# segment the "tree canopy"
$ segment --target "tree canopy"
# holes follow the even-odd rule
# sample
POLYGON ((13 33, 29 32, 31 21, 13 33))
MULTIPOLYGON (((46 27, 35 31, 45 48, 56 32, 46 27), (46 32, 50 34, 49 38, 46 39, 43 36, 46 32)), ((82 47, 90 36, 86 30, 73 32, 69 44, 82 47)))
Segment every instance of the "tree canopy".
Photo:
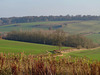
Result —
POLYGON ((30 16, 20 17, 16 17, 4 18, 0 18, 0 25, 14 24, 17 23, 23 23, 34 22, 47 21, 65 21, 78 20, 100 20, 100 16, 96 16, 86 15, 81 16, 83 15, 77 15, 75 16, 71 15, 73 16, 68 15, 64 16, 60 15, 61 16, 30 16))

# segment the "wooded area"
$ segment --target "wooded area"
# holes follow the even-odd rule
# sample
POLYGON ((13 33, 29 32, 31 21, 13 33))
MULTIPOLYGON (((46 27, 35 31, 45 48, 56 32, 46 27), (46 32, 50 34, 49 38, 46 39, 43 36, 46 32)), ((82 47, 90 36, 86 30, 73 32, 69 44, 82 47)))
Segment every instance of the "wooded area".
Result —
POLYGON ((5 39, 12 40, 21 41, 34 43, 45 44, 51 45, 55 45, 59 46, 59 50, 62 46, 74 47, 79 48, 93 48, 98 46, 98 44, 93 43, 92 40, 89 39, 81 35, 69 35, 68 37, 67 33, 61 30, 38 30, 40 31, 36 30, 32 30, 34 31, 15 31, 9 32, 5 38, 5 39))
POLYGON ((47 21, 66 21, 79 20, 86 20, 84 21, 89 20, 100 20, 100 16, 96 16, 86 15, 81 16, 83 15, 79 15, 73 16, 74 15, 70 16, 70 15, 65 16, 59 15, 61 16, 30 16, 20 17, 16 17, 4 18, 0 18, 0 25, 14 24, 17 23, 23 23, 34 22, 47 21))

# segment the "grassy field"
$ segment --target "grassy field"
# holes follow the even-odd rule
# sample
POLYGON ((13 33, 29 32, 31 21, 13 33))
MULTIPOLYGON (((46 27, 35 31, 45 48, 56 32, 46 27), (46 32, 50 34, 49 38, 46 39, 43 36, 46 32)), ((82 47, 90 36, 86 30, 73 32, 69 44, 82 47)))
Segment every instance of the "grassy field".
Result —
POLYGON ((4 26, 0 26, 0 32, 8 32, 13 30, 19 30, 22 29, 22 30, 31 30, 31 29, 44 29, 47 30, 49 27, 48 27, 48 24, 54 25, 59 23, 65 23, 66 21, 32 22, 32 23, 17 23, 18 24, 4 25, 4 26), (44 27, 44 26, 43 27, 41 26, 41 27, 38 27, 34 25, 47 25, 47 26, 44 27), (16 27, 15 25, 17 25, 16 27), (34 27, 35 26, 35 27, 34 27))
POLYGON ((49 29, 49 27, 53 26, 53 29, 57 29, 55 25, 58 25, 59 27, 59 23, 61 25, 65 23, 67 24, 67 25, 60 27, 62 29, 67 32, 74 33, 86 33, 93 32, 97 33, 100 32, 100 21, 48 21, 46 22, 39 22, 25 23, 14 24, 10 25, 0 26, 0 32, 6 32, 14 30, 20 30, 20 29, 24 30, 39 29, 45 29, 45 30, 49 29))
MULTIPOLYGON (((4 40, 0 40, 0 52, 9 53, 15 53, 26 52, 24 53, 28 55, 29 54, 43 54, 47 52, 48 51, 52 51, 56 49, 57 51, 58 47, 57 46, 53 46, 40 44, 30 43, 22 42, 14 41, 4 40)), ((66 49, 68 47, 62 47, 62 49, 66 49)))
MULTIPOLYGON (((17 54, 15 53, 25 52, 26 55, 31 54, 35 54, 33 55, 40 54, 44 54, 48 51, 52 52, 52 51, 56 49, 57 51, 58 49, 58 47, 57 46, 53 46, 40 44, 31 43, 21 42, 16 41, 4 40, 0 40, 0 52, 7 53, 13 53, 17 54)), ((98 60, 100 61, 100 48, 92 50, 90 50, 76 51, 68 53, 64 53, 64 56, 63 57, 71 56, 74 57, 86 57, 91 59, 98 60)), ((69 47, 62 47, 62 49, 66 49, 69 47)))
POLYGON ((72 23, 68 24, 69 25, 63 28, 65 31, 69 31, 71 33, 83 33, 96 32, 94 33, 100 32, 100 21, 80 21, 76 23, 72 23))
POLYGON ((96 43, 100 44, 100 34, 93 34, 85 36, 89 38, 91 39, 96 43))
POLYGON ((100 48, 92 50, 90 50, 77 51, 76 51, 68 53, 64 53, 64 56, 62 57, 69 57, 67 56, 76 57, 84 57, 88 58, 92 60, 99 60, 100 62, 100 48))

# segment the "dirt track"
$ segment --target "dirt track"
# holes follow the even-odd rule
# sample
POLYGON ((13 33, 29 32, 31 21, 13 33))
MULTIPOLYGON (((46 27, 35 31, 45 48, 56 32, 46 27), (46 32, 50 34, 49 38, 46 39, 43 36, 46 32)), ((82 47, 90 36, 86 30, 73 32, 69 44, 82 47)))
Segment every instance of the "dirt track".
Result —
POLYGON ((63 56, 64 53, 70 53, 68 52, 78 51, 89 50, 94 50, 100 48, 100 47, 96 47, 98 48, 86 49, 74 49, 62 50, 61 53, 63 54, 59 55, 56 56, 63 56))

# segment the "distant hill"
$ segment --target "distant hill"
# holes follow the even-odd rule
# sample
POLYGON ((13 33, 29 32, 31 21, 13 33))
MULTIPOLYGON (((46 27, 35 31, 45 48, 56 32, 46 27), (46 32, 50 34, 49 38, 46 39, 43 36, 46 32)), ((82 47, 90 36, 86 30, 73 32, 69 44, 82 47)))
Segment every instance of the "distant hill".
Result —
POLYGON ((41 29, 46 30, 50 30, 61 29, 69 33, 73 34, 77 34, 82 33, 83 35, 83 33, 87 35, 89 34, 93 34, 98 33, 100 32, 100 21, 90 20, 92 21, 54 21, 42 22, 38 22, 24 23, 11 24, 7 25, 0 26, 0 32, 7 32, 15 30, 17 31, 22 30, 30 30, 35 29, 40 30, 41 29))
POLYGON ((72 16, 68 15, 64 16, 60 15, 61 16, 30 16, 20 17, 16 17, 4 18, 0 18, 0 25, 5 25, 19 23, 24 23, 35 22, 48 21, 66 21, 79 20, 84 20, 82 21, 86 20, 84 21, 91 20, 100 20, 100 16, 96 16, 86 15, 82 15, 84 16, 80 15, 72 16))

